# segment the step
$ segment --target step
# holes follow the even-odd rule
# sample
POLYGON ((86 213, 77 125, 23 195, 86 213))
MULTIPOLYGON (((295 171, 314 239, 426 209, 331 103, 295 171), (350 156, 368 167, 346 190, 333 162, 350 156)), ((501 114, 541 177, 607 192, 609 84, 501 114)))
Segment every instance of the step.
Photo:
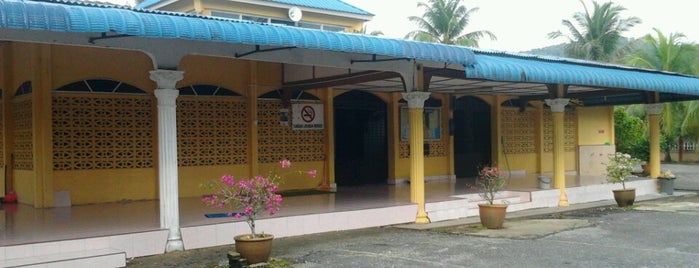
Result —
POLYGON ((43 267, 117 267, 126 267, 126 256, 125 252, 108 248, 104 249, 98 249, 78 251, 34 256, 23 258, 10 259, 5 259, 3 264, 0 260, 0 266, 8 268, 21 267, 43 267))
MULTIPOLYGON (((446 201, 427 203, 425 208, 431 221, 435 222, 440 221, 460 218, 474 216, 478 216, 478 204, 486 201, 477 194, 466 194, 464 195, 451 196, 459 199, 446 201)), ((498 204, 506 203, 511 205, 525 203, 529 203, 530 199, 527 193, 505 191, 497 194, 494 203, 498 204)))

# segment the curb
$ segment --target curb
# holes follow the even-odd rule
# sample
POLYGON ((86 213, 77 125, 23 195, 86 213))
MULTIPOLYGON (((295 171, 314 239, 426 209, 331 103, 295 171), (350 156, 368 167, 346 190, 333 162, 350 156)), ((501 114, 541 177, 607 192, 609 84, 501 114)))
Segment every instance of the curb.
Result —
MULTIPOLYGON (((613 200, 603 200, 605 201, 600 201, 576 204, 572 204, 567 207, 556 207, 536 208, 512 212, 507 213, 506 219, 514 219, 545 215, 550 214, 561 213, 599 207, 613 206, 617 203, 613 200)), ((464 218, 421 224, 413 223, 394 225, 389 227, 404 229, 427 231, 428 230, 480 223, 479 217, 474 216, 464 218)), ((665 199, 667 198, 684 196, 697 195, 697 192, 679 191, 675 190, 674 195, 657 194, 653 194, 637 196, 635 201, 640 202, 665 199)))

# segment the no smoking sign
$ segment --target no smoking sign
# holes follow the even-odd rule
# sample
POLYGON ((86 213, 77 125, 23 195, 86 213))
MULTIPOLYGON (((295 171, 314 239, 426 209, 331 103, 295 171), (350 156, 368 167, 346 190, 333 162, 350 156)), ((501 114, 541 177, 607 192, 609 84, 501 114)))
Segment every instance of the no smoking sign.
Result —
POLYGON ((323 109, 323 104, 308 104, 298 103, 296 104, 292 104, 292 129, 297 130, 316 130, 324 128, 323 109))

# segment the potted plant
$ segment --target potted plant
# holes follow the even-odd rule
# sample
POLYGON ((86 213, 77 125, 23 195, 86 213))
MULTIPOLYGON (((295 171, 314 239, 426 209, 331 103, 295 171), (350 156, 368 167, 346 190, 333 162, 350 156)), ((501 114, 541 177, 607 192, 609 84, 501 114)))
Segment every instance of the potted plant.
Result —
POLYGON ((480 196, 487 202, 478 204, 479 208, 479 215, 482 225, 489 229, 499 229, 503 227, 506 211, 508 205, 504 203, 502 204, 494 204, 496 194, 506 186, 506 179, 500 175, 499 168, 496 166, 484 166, 479 171, 478 177, 476 183, 480 196))
POLYGON ((635 188, 631 188, 627 189, 625 186, 625 180, 632 175, 635 166, 639 165, 642 161, 628 154, 617 152, 617 153, 608 155, 609 160, 606 167, 607 177, 608 181, 612 183, 622 183, 622 189, 613 190, 615 200, 620 207, 624 207, 632 205, 635 200, 635 188))
MULTIPOLYGON (((267 262, 271 253, 272 241, 274 236, 270 234, 258 233, 255 227, 255 221, 261 212, 267 211, 270 216, 274 215, 281 209, 282 196, 278 194, 278 181, 285 175, 292 173, 302 174, 302 171, 292 171, 282 175, 272 172, 266 177, 257 175, 251 178, 243 178, 237 179, 231 175, 224 175, 217 180, 212 180, 201 186, 215 190, 214 194, 204 196, 201 201, 208 206, 219 208, 229 207, 228 217, 244 218, 249 227, 251 233, 234 236, 236 251, 251 264, 267 262)), ((291 169, 291 161, 284 159, 278 163, 282 169, 291 169)), ((316 175, 316 170, 311 170, 306 173, 313 179, 316 175)))
POLYGON ((668 169, 667 169, 659 175, 658 180, 660 187, 660 192, 669 195, 673 195, 674 191, 674 182, 676 178, 676 176, 668 169))

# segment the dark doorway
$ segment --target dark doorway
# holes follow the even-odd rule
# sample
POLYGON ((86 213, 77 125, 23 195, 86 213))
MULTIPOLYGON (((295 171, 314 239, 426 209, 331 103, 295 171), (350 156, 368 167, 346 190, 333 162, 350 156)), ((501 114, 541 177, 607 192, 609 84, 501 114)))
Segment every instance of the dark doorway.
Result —
POLYGON ((388 176, 388 161, 386 135, 386 105, 384 101, 369 93, 358 91, 349 91, 334 98, 335 146, 335 175, 337 186, 376 184, 385 184, 388 176))
POLYGON ((475 177, 478 173, 478 168, 484 165, 491 165, 491 115, 490 106, 480 99, 473 97, 463 97, 454 100, 453 106, 454 110, 453 114, 454 120, 454 156, 455 174, 457 178, 475 177))

